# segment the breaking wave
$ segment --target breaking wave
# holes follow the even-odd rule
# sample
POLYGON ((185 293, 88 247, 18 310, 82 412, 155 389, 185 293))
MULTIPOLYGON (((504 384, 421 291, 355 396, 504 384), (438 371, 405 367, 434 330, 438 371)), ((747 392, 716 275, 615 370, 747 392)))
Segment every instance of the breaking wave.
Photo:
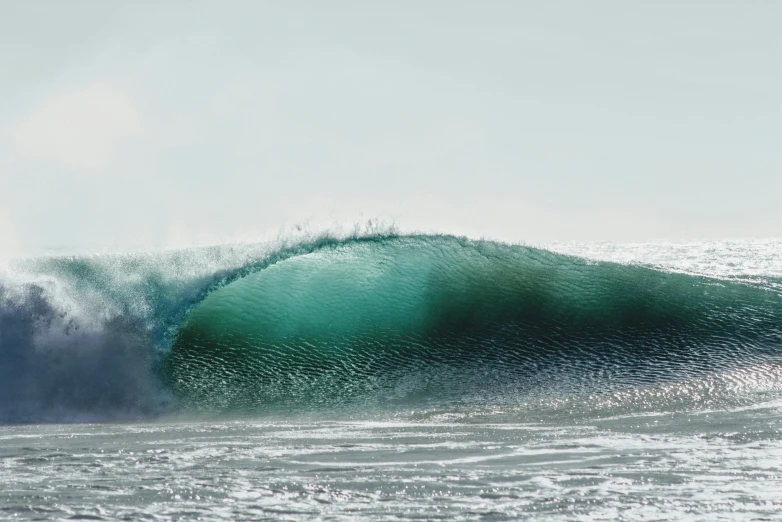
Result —
POLYGON ((173 412, 263 412, 342 405, 455 403, 479 396, 483 402, 518 401, 536 394, 582 398, 603 390, 629 390, 740 373, 749 368, 768 368, 774 375, 782 348, 782 296, 777 278, 714 278, 645 266, 593 261, 530 247, 436 235, 372 234, 339 238, 325 235, 311 240, 265 245, 208 247, 167 253, 28 260, 9 267, 0 279, 0 420, 7 422, 148 417, 173 412))

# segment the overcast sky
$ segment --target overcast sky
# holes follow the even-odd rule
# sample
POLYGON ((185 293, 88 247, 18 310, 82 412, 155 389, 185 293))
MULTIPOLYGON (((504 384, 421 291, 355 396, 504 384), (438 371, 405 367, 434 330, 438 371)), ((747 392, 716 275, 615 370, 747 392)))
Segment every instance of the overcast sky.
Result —
POLYGON ((179 246, 264 237, 300 223, 315 227, 378 218, 395 221, 400 227, 517 241, 675 239, 782 236, 782 3, 774 0, 424 2, 261 2, 29 1, 0 1, 0 252, 37 255, 55 248, 81 252, 179 246))

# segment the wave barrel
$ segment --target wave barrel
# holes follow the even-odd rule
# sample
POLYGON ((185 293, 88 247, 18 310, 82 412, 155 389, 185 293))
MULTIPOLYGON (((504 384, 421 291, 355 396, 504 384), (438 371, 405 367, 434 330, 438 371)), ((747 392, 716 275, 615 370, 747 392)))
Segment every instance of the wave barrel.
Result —
POLYGON ((782 347, 782 300, 778 292, 760 286, 656 270, 646 267, 594 262, 527 247, 438 236, 417 236, 353 240, 330 245, 311 253, 285 259, 212 292, 189 313, 161 367, 164 378, 182 404, 211 409, 232 410, 337 404, 360 400, 455 399, 497 386, 520 393, 531 389, 564 387, 619 386, 675 379, 775 358, 782 347))

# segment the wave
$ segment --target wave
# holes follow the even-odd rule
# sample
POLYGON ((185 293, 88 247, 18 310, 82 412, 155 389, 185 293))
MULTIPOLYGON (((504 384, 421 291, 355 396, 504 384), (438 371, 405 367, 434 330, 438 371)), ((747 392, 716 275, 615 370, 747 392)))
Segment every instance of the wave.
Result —
POLYGON ((530 247, 436 235, 399 236, 392 233, 345 237, 324 236, 269 245, 210 247, 158 254, 31 260, 19 264, 0 278, 0 419, 4 422, 142 417, 175 411, 277 411, 348 404, 447 403, 480 396, 482 401, 519 400, 537 392, 576 397, 602 389, 625 390, 732 372, 751 366, 775 364, 782 349, 782 300, 777 281, 724 280, 633 265, 591 261, 530 247))

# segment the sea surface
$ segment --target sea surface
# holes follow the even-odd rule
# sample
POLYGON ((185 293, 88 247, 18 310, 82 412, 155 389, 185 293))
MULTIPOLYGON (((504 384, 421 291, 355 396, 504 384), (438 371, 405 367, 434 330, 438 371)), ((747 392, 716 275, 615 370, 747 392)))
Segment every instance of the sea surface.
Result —
POLYGON ((272 242, 117 255, 59 256, 14 260, 0 265, 0 520, 778 520, 782 512, 782 240, 693 241, 672 243, 515 245, 449 236, 378 233, 287 238, 272 242))

